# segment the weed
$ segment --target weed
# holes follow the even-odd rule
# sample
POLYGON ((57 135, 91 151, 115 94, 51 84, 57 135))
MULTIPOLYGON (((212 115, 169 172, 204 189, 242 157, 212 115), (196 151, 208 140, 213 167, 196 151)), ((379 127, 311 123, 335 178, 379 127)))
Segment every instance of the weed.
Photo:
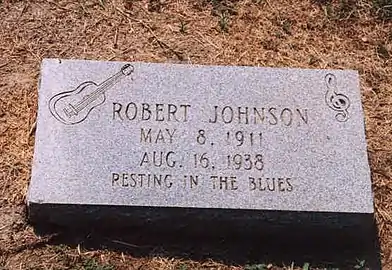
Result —
POLYGON ((82 266, 81 270, 114 270, 115 268, 114 266, 110 265, 102 265, 95 261, 97 260, 93 259, 89 259, 85 261, 84 260, 83 267, 82 266))
POLYGON ((219 21, 219 25, 222 32, 228 32, 229 26, 229 17, 227 13, 228 12, 222 12, 220 15, 219 21))
POLYGON ((243 269, 248 270, 267 270, 267 265, 263 264, 254 264, 250 265, 245 265, 245 268, 243 269))
POLYGON ((180 21, 179 29, 180 33, 185 34, 186 34, 187 30, 187 24, 189 24, 183 21, 180 21))
POLYGON ((220 30, 223 32, 228 32, 229 26, 229 22, 230 16, 237 15, 237 11, 235 9, 235 2, 237 2, 237 0, 208 0, 207 2, 211 3, 212 7, 213 7, 211 13, 214 16, 218 16, 219 18, 219 22, 218 22, 220 30))
POLYGON ((304 270, 309 270, 310 268, 310 264, 308 263, 304 263, 303 267, 301 268, 304 270))
POLYGON ((99 0, 99 3, 102 8, 105 8, 105 0, 99 0))
POLYGON ((153 12, 158 12, 158 13, 162 12, 164 5, 163 1, 161 0, 149 0, 148 5, 148 11, 153 12))
POLYGON ((310 55, 309 60, 309 65, 313 66, 318 64, 320 61, 320 59, 313 55, 310 55))
POLYGON ((383 44, 379 44, 376 49, 377 55, 381 58, 385 59, 386 60, 390 58, 391 57, 390 54, 387 49, 383 44))
POLYGON ((392 20, 392 0, 373 0, 373 9, 374 9, 376 14, 380 19, 387 20, 392 20))
POLYGON ((280 39, 284 37, 284 34, 280 31, 276 31, 275 36, 276 38, 280 39))
POLYGON ((207 2, 210 2, 213 8, 212 13, 213 15, 218 16, 222 13, 227 13, 227 15, 236 15, 237 13, 237 11, 235 9, 235 1, 223 0, 210 0, 207 2))
POLYGON ((354 267, 354 269, 360 270, 365 269, 365 260, 361 260, 357 259, 357 263, 354 267))
POLYGON ((323 8, 325 15, 328 19, 331 19, 335 17, 334 15, 334 11, 333 7, 331 3, 327 3, 324 7, 323 5, 323 8))
POLYGON ((323 5, 324 12, 327 18, 332 21, 336 21, 352 19, 357 18, 358 3, 354 0, 339 0, 339 3, 335 4, 331 2, 327 1, 322 1, 323 5))
POLYGON ((133 0, 124 0, 124 9, 129 11, 132 10, 133 6, 133 0))
MULTIPOLYGON (((356 19, 360 16, 358 10, 362 8, 361 5, 361 1, 351 0, 339 0, 338 3, 332 1, 326 0, 317 0, 317 2, 322 5, 325 14, 328 19, 332 21, 341 20, 356 19)), ((373 0, 370 2, 372 6, 373 12, 379 19, 386 20, 392 20, 392 0, 373 0)))
POLYGON ((51 248, 54 252, 60 254, 58 253, 63 253, 69 248, 66 245, 62 244, 58 245, 55 245, 51 246, 51 248))
POLYGON ((178 270, 188 270, 188 268, 186 264, 180 264, 178 268, 178 270))
POLYGON ((291 29, 292 23, 291 21, 287 19, 288 20, 284 20, 282 24, 282 26, 283 30, 286 34, 291 35, 291 29))

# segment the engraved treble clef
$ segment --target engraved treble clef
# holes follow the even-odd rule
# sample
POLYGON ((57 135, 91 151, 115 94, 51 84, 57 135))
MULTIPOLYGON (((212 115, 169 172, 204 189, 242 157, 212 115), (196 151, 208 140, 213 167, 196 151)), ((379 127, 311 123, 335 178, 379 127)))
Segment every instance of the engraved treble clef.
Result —
POLYGON ((333 110, 339 112, 335 115, 335 119, 340 122, 344 122, 348 120, 349 116, 348 111, 349 106, 350 108, 350 102, 349 98, 345 95, 340 93, 337 93, 337 82, 336 77, 332 74, 330 73, 325 76, 325 82, 328 90, 325 95, 325 100, 328 106, 333 110))

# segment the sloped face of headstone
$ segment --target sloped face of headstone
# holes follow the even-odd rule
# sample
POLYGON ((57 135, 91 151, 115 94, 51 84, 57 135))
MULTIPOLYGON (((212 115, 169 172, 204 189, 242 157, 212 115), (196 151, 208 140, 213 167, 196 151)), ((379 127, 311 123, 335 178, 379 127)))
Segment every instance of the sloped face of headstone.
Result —
POLYGON ((331 218, 341 214, 347 216, 373 215, 373 204, 358 73, 354 71, 332 70, 282 69, 250 67, 210 66, 109 62, 48 59, 42 63, 35 149, 31 181, 28 196, 30 218, 33 223, 67 223, 80 206, 95 210, 83 212, 85 218, 100 219, 117 214, 118 224, 122 226, 140 222, 136 217, 147 218, 170 216, 174 210, 178 216, 194 212, 219 219, 220 213, 258 220, 271 218, 275 223, 289 224, 297 220, 296 214, 307 216, 310 223, 316 215, 319 223, 344 225, 344 220, 331 218), (124 221, 131 216, 136 220, 124 221))

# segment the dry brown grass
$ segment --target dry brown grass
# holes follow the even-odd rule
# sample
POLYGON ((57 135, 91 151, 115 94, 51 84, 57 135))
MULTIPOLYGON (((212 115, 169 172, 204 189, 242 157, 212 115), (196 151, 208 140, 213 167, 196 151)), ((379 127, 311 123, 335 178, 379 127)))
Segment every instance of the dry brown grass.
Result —
POLYGON ((24 220, 23 206, 29 178, 34 138, 34 125, 37 106, 37 87, 40 63, 43 57, 162 62, 174 62, 183 61, 191 63, 285 67, 336 68, 356 69, 360 72, 368 141, 376 208, 376 216, 382 248, 382 261, 385 269, 392 269, 392 21, 382 20, 380 10, 374 9, 374 1, 369 1, 251 0, 226 1, 190 0, 91 0, 87 1, 55 0, 14 1, 0 0, 0 231, 0 269, 79 269, 92 259, 103 265, 107 264, 114 265, 116 269, 238 269, 234 266, 224 265, 214 261, 200 262, 153 256, 141 259, 115 252, 103 250, 88 251, 81 249, 47 244, 46 239, 38 238, 24 220))

